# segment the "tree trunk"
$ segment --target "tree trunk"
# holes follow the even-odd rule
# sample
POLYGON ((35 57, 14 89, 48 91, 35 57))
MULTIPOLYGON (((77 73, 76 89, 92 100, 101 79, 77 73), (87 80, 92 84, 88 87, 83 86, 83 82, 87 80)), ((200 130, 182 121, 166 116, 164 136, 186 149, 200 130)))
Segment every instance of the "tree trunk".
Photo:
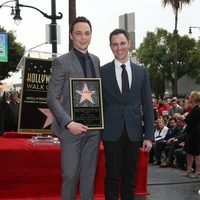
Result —
POLYGON ((175 12, 175 28, 173 34, 173 46, 174 44, 173 52, 174 58, 173 62, 174 74, 174 84, 172 88, 172 94, 173 96, 177 96, 178 92, 176 91, 178 91, 178 87, 177 80, 178 82, 177 72, 178 68, 177 70, 178 66, 177 64, 178 56, 177 44, 178 34, 177 26, 178 20, 178 7, 175 12))
POLYGON ((178 33, 177 32, 179 31, 175 30, 174 31, 173 36, 174 50, 173 55, 174 53, 173 69, 174 67, 174 83, 172 89, 172 94, 173 96, 177 96, 178 92, 177 93, 178 89, 178 87, 177 80, 178 82, 177 73, 177 66, 178 68, 177 62, 178 58, 177 60, 178 55, 177 48, 177 37, 178 33))

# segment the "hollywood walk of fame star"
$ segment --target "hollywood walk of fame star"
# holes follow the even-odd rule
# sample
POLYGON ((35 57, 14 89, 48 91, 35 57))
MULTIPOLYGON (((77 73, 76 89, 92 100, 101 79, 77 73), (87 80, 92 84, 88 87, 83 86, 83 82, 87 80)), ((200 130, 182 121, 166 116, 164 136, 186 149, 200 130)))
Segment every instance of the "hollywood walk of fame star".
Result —
POLYGON ((43 129, 50 125, 51 124, 53 120, 53 116, 49 109, 47 108, 39 108, 37 109, 41 112, 47 117, 45 122, 43 126, 43 129))
POLYGON ((81 103, 86 100, 87 100, 93 104, 94 104, 92 96, 93 93, 94 95, 95 91, 90 91, 88 88, 87 84, 85 83, 84 82, 84 86, 82 91, 77 90, 76 93, 80 94, 81 96, 80 103, 81 103))

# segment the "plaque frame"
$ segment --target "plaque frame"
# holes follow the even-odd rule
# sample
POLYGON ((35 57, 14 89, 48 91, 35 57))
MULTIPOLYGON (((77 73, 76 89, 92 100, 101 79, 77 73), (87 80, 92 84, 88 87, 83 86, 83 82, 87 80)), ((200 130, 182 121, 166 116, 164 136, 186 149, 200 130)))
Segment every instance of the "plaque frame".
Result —
POLYGON ((100 130, 104 129, 103 107, 102 88, 101 82, 101 78, 70 78, 70 92, 69 90, 70 97, 71 117, 73 121, 84 124, 84 125, 88 126, 88 130, 100 130))

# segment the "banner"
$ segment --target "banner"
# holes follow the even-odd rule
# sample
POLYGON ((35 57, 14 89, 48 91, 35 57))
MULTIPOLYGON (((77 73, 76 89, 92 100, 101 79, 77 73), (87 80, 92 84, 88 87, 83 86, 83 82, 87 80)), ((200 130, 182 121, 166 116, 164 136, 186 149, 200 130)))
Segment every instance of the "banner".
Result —
POLYGON ((0 62, 8 62, 8 33, 2 32, 0 32, 0 62))
POLYGON ((21 97, 20 108, 20 114, 19 119, 18 132, 23 133, 30 133, 47 134, 51 133, 50 128, 52 121, 52 115, 47 105, 47 94, 48 86, 50 78, 51 70, 51 65, 52 61, 45 59, 25 58, 25 64, 23 72, 23 77, 21 97))

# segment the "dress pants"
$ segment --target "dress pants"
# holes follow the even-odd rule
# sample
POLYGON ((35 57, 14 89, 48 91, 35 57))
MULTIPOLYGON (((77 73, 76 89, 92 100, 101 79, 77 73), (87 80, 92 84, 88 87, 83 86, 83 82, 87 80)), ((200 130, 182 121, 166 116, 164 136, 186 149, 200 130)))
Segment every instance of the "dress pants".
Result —
POLYGON ((163 142, 161 139, 160 141, 156 141, 153 146, 153 150, 157 161, 157 164, 160 165, 161 163, 162 152, 164 151, 166 144, 166 142, 163 142))
POLYGON ((180 148, 176 149, 174 153, 176 158, 176 163, 178 166, 179 167, 184 170, 188 169, 187 168, 187 164, 186 155, 187 155, 185 151, 184 152, 183 148, 180 148))
POLYGON ((174 142, 171 143, 166 145, 165 150, 166 156, 167 154, 166 162, 168 162, 172 164, 173 164, 175 157, 174 153, 175 149, 177 149, 179 147, 178 143, 174 142))
POLYGON ((62 133, 61 138, 60 136, 61 142, 61 154, 62 176, 62 189, 61 200, 76 200, 76 197, 78 182, 80 182, 80 200, 93 200, 94 190, 94 183, 95 179, 96 167, 98 158, 100 139, 100 131, 89 131, 76 136, 75 136, 70 133, 62 133))
POLYGON ((128 136, 125 128, 120 138, 116 141, 103 141, 104 146, 105 158, 106 167, 105 186, 105 200, 118 200, 119 194, 120 194, 122 200, 134 200, 135 180, 137 167, 137 163, 139 155, 140 141, 131 141, 128 136))

